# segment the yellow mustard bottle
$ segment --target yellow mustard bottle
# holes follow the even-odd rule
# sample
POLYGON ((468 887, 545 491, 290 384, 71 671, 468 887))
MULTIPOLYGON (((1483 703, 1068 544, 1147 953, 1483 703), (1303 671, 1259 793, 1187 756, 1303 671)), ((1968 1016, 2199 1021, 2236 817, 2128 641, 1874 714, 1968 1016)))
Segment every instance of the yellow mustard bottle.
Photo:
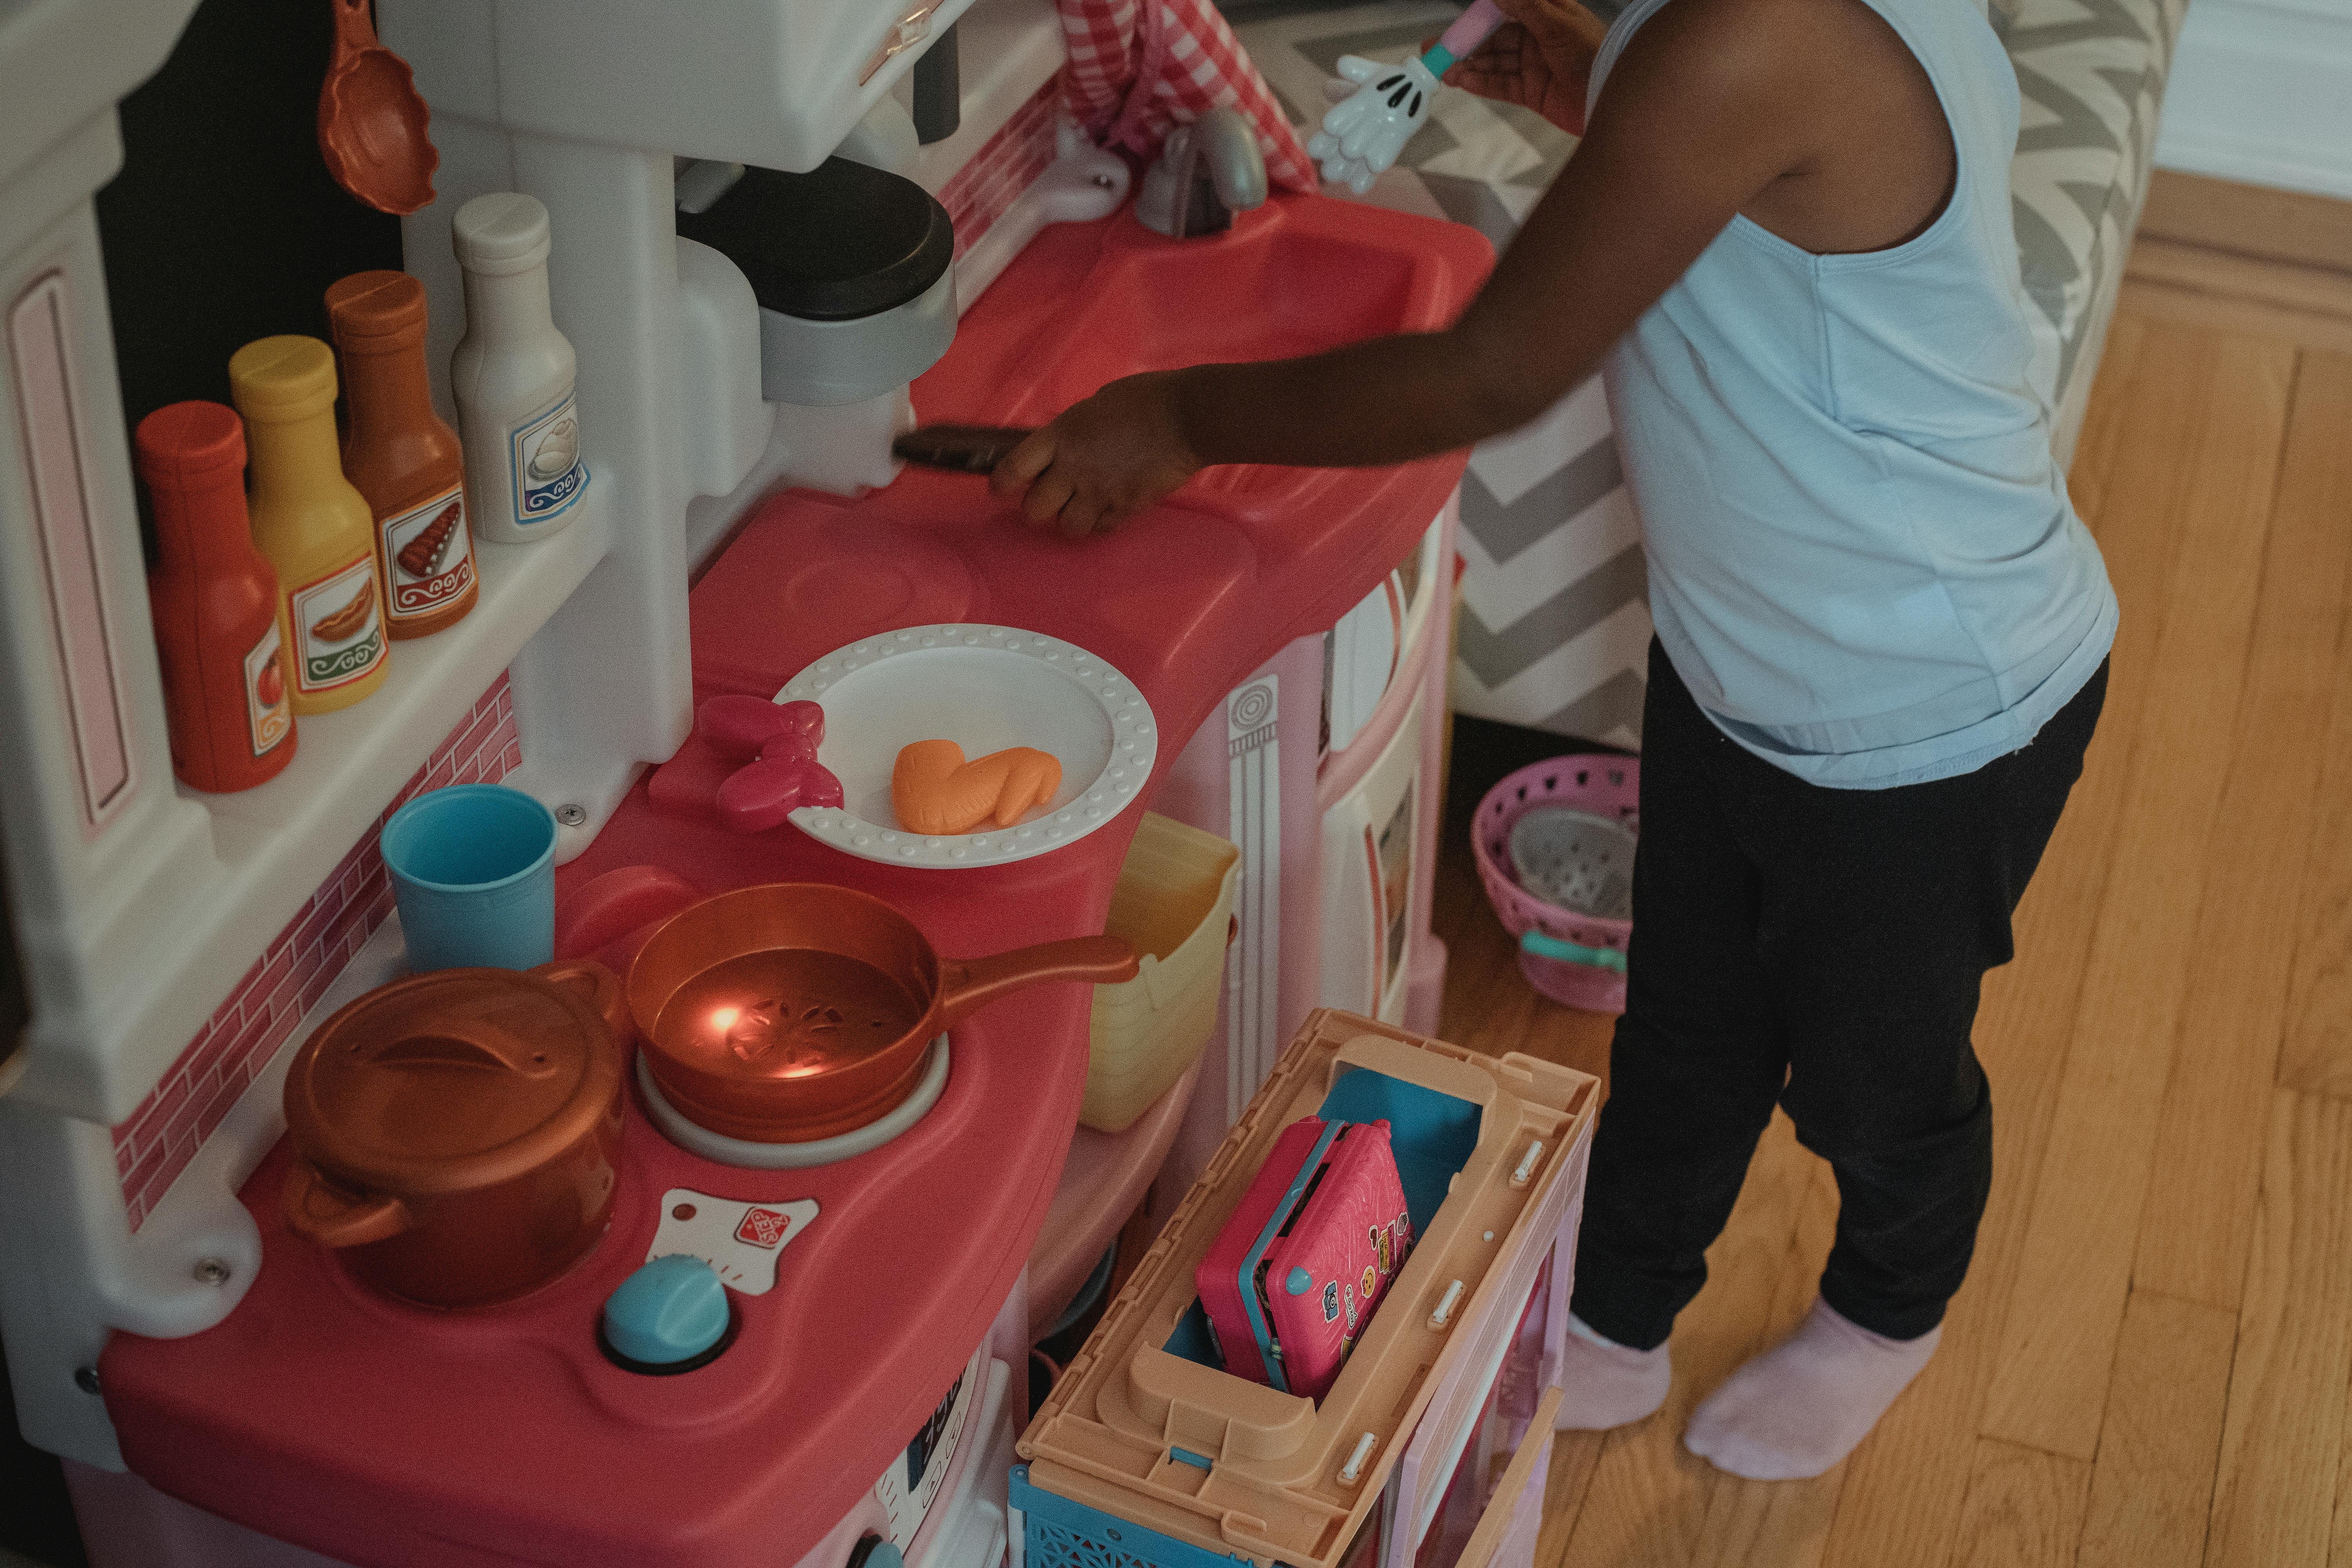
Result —
POLYGON ((386 676, 389 643, 383 605, 385 596, 370 504, 342 474, 333 410, 338 390, 333 356, 326 342, 304 335, 260 338, 238 350, 228 363, 232 398, 247 426, 251 489, 249 510, 255 544, 278 571, 289 634, 293 709, 299 715, 345 708, 375 691, 386 676))

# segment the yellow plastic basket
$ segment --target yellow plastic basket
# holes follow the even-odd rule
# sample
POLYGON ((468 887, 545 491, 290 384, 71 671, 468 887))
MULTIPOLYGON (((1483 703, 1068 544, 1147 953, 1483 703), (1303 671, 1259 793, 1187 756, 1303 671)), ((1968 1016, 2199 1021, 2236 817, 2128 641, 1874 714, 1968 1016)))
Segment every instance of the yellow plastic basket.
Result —
POLYGON ((1115 887, 1106 930, 1129 941, 1142 956, 1140 973, 1130 982, 1097 987, 1092 1011, 1089 1068, 1079 1121, 1098 1131, 1118 1132, 1128 1127, 1191 1067, 1214 1031, 1241 855, 1234 844, 1207 832, 1146 812, 1115 887))

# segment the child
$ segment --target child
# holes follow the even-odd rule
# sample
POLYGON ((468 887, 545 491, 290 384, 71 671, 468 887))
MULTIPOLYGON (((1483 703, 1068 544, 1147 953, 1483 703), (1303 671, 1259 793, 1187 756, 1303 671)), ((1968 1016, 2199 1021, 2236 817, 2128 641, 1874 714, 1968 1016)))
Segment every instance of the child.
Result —
POLYGON ((1846 1456, 1927 1360, 1970 1257, 1990 1177, 1990 1093, 1969 1040, 1982 972, 2011 958, 2011 917, 2078 773, 2102 700, 2117 608, 2095 544, 2071 508, 2030 373, 2007 178, 2020 120, 2014 73, 1975 0, 1634 0, 1608 29, 1569 0, 1501 0, 1510 23, 1447 79, 1538 111, 1584 140, 1457 323, 1444 331, 1378 340, 1295 361, 1199 367, 1113 383, 1025 441, 994 475, 1033 521, 1079 536, 1142 510, 1206 464, 1381 465, 1459 447, 1527 423, 1601 367, 1643 532, 1654 611, 1628 1008, 1618 1028, 1584 1210, 1560 1426, 1598 1429, 1643 1419, 1664 1400, 1671 1322, 1693 1295, 1776 1101, 1837 1177, 1842 1213, 1816 1303, 1795 1334, 1743 1367, 1696 1411, 1685 1442, 1727 1471, 1764 1479, 1819 1475, 1846 1456))

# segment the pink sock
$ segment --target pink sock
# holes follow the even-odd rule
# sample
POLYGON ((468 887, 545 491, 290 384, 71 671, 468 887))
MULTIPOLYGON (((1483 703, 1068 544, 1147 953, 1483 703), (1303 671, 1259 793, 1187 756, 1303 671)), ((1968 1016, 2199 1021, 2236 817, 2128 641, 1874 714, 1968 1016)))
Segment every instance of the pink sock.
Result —
POLYGON ((1940 1338, 1940 1327, 1915 1339, 1900 1342, 1866 1331, 1818 1300, 1796 1331, 1777 1346, 1746 1363, 1696 1410, 1684 1437, 1686 1448, 1729 1473, 1759 1481, 1816 1477, 1838 1464, 1856 1447, 1930 1358, 1940 1338))
POLYGON ((1655 1411, 1665 1400, 1671 1383, 1671 1366, 1666 1345, 1641 1352, 1607 1340, 1572 1315, 1564 1340, 1559 1384, 1564 1394, 1554 1423, 1557 1430, 1604 1430, 1637 1422, 1655 1411))

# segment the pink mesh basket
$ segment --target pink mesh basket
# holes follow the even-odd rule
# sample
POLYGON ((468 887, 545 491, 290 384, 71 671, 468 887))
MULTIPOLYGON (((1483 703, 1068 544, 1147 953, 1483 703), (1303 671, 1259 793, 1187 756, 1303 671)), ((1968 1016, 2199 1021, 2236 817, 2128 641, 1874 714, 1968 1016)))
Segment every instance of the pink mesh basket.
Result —
MULTIPOLYGON (((1480 802, 1472 829, 1474 857, 1483 887, 1501 922, 1516 940, 1533 932, 1559 943, 1622 954, 1627 949, 1632 926, 1631 919, 1614 918, 1559 907, 1522 885, 1514 868, 1512 832, 1523 818, 1541 810, 1580 814, 1638 829, 1638 758, 1613 754, 1579 754, 1555 758, 1520 769, 1503 779, 1480 802)), ((1523 973, 1540 993, 1564 1005, 1591 1011, 1622 1013, 1626 996, 1622 968, 1550 956, 1522 947, 1517 959, 1523 973)))

